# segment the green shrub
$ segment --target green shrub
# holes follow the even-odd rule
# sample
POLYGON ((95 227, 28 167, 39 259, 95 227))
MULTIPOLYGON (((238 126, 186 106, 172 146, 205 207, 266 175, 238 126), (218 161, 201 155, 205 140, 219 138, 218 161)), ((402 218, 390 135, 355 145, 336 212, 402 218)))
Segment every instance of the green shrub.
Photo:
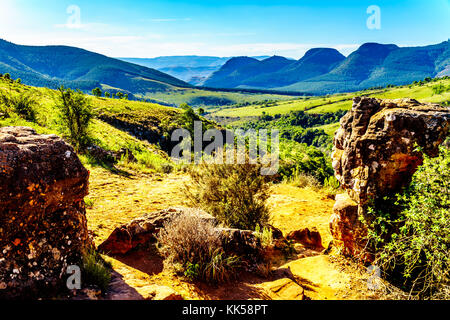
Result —
POLYGON ((371 239, 379 250, 377 258, 381 268, 395 281, 401 280, 401 284, 410 291, 411 295, 421 298, 428 298, 449 286, 450 247, 450 150, 445 148, 441 147, 439 156, 435 158, 425 157, 423 165, 416 172, 408 189, 397 198, 396 208, 389 210, 372 209, 372 215, 376 215, 371 224, 369 234, 371 239))
POLYGON ((331 176, 327 178, 325 178, 324 183, 324 187, 336 190, 339 189, 340 185, 340 184, 336 177, 335 176, 331 176))
POLYGON ((95 201, 95 200, 90 198, 86 198, 84 199, 85 205, 86 207, 91 209, 92 208, 94 207, 95 201))
POLYGON ((263 247, 267 247, 273 244, 273 234, 271 229, 267 227, 263 227, 262 232, 259 225, 257 225, 257 227, 255 229, 256 235, 260 240, 263 247))
POLYGON ((34 97, 30 94, 24 93, 18 94, 14 94, 10 93, 10 95, 0 94, 0 103, 4 105, 7 108, 18 114, 22 118, 26 120, 34 122, 36 121, 36 114, 35 109, 38 104, 34 97))
POLYGON ((218 248, 210 253, 210 259, 205 268, 204 273, 206 274, 203 276, 211 282, 216 283, 220 283, 228 281, 234 277, 236 273, 236 269, 240 266, 240 261, 239 257, 233 255, 228 257, 224 252, 222 248, 218 248))
POLYGON ((63 86, 59 88, 59 98, 57 106, 60 112, 59 117, 61 124, 66 136, 74 146, 77 151, 83 150, 89 143, 88 127, 93 115, 92 108, 87 99, 81 91, 74 91, 70 89, 66 90, 63 86))
POLYGON ((190 280, 194 280, 200 278, 200 268, 199 264, 194 264, 190 262, 187 262, 185 266, 184 275, 186 277, 190 280))
POLYGON ((191 178, 191 182, 185 186, 184 192, 188 201, 192 206, 201 208, 215 217, 222 223, 229 227, 243 229, 254 230, 257 225, 265 225, 269 219, 269 212, 266 202, 269 196, 269 185, 267 182, 267 177, 260 174, 262 166, 258 164, 249 164, 247 159, 246 164, 211 164, 204 162, 189 171, 191 178))
POLYGON ((111 279, 111 272, 107 265, 96 251, 90 250, 83 256, 82 267, 82 280, 84 284, 95 285, 99 287, 103 292, 107 290, 111 279))

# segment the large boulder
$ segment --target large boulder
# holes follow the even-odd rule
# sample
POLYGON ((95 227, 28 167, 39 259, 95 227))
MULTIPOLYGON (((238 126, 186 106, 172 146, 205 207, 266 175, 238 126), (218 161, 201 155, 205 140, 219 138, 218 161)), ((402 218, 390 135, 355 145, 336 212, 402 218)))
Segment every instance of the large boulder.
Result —
POLYGON ((83 252, 92 246, 92 242, 88 234, 85 212, 84 198, 88 193, 88 183, 89 173, 82 165, 72 147, 55 135, 39 135, 32 129, 24 127, 2 127, 0 131, 0 297, 26 297, 36 294, 48 293, 64 284, 66 266, 78 263, 83 252))
POLYGON ((350 252, 355 252, 357 247, 356 238, 360 238, 364 233, 357 217, 365 214, 367 207, 370 203, 385 196, 394 194, 410 183, 412 176, 423 160, 422 152, 430 156, 436 156, 440 145, 445 139, 448 133, 450 124, 450 108, 428 103, 424 104, 412 99, 385 100, 363 97, 355 97, 353 103, 353 108, 341 119, 340 126, 335 135, 332 157, 332 163, 336 177, 354 203, 339 198, 334 210, 334 214, 331 224, 331 230, 334 237, 346 244, 350 252), (357 205, 357 215, 355 216, 355 204, 357 205), (421 151, 415 147, 421 147, 421 151))

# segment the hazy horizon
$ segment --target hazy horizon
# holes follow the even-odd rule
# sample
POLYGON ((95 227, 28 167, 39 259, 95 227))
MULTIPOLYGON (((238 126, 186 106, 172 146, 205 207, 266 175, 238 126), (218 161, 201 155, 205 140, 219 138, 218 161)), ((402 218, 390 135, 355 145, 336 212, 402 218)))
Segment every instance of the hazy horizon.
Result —
POLYGON ((282 0, 211 1, 199 0, 146 1, 138 0, 89 1, 85 0, 70 1, 2 0, 2 10, 0 14, 0 37, 15 43, 30 45, 65 45, 78 47, 113 57, 150 58, 165 56, 183 56, 190 55, 223 57, 244 56, 270 56, 277 55, 295 59, 301 58, 308 49, 319 47, 334 48, 347 56, 365 42, 392 43, 401 46, 420 46, 438 43, 446 40, 445 30, 450 30, 450 5, 448 0, 414 1, 362 1, 348 0, 337 3, 329 0, 319 2, 307 0, 302 1, 282 0), (371 29, 367 22, 374 14, 378 14, 379 24, 371 29))

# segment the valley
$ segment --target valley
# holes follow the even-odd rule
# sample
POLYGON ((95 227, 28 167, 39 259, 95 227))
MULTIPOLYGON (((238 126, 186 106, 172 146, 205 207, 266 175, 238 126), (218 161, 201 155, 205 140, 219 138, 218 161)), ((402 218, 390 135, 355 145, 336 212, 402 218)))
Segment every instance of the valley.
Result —
MULTIPOLYGON (((217 285, 191 280, 166 263, 153 243, 123 255, 103 253, 102 258, 112 269, 112 277, 108 290, 98 291, 88 289, 74 299, 270 299, 296 300, 301 299, 326 300, 363 299, 387 299, 404 297, 405 293, 386 281, 380 282, 379 290, 368 290, 367 282, 370 276, 361 262, 343 258, 330 233, 330 225, 336 193, 342 192, 332 181, 331 161, 329 156, 331 140, 339 126, 338 119, 351 107, 355 96, 371 96, 383 99, 409 97, 424 101, 448 105, 450 94, 450 79, 444 78, 418 82, 410 85, 319 97, 303 97, 285 100, 283 96, 274 97, 265 95, 239 96, 242 105, 227 106, 222 104, 219 108, 205 107, 204 117, 189 107, 175 108, 152 103, 100 97, 84 96, 92 107, 93 118, 89 126, 89 135, 93 145, 78 156, 89 172, 89 195, 85 198, 87 227, 96 245, 100 245, 121 226, 147 214, 171 208, 189 206, 182 187, 191 182, 188 167, 175 163, 167 154, 167 136, 177 127, 190 128, 190 120, 199 120, 210 126, 281 128, 281 159, 280 177, 270 185, 267 202, 271 225, 287 237, 296 232, 317 232, 320 236, 320 249, 311 248, 303 242, 287 241, 278 249, 272 245, 268 260, 257 267, 258 271, 241 270, 233 280, 217 285), (305 133, 312 131, 311 141, 305 133)), ((58 123, 58 92, 52 89, 31 87, 3 77, 0 81, 0 94, 21 97, 34 97, 29 104, 35 114, 33 119, 28 119, 17 109, 3 108, 0 112, 0 127, 23 126, 34 128, 38 133, 64 135, 64 130, 58 123)), ((179 104, 196 91, 176 95, 179 104)))

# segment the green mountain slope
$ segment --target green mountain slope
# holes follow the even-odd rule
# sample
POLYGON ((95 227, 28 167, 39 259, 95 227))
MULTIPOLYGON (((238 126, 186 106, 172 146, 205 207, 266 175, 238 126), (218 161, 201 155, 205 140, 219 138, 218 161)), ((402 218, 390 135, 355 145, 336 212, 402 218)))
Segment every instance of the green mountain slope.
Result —
POLYGON ((300 60, 290 63, 282 69, 275 72, 271 72, 267 70, 262 74, 243 81, 243 84, 251 87, 273 88, 291 84, 297 82, 327 73, 335 67, 339 63, 343 61, 345 57, 335 49, 325 48, 316 48, 308 51, 300 60))
POLYGON ((253 58, 244 57, 232 58, 218 71, 205 81, 204 85, 208 87, 225 88, 239 87, 247 84, 246 80, 251 79, 260 75, 263 74, 276 72, 293 63, 293 61, 283 57, 277 56, 271 57, 260 61, 253 58))
POLYGON ((101 85, 108 88, 114 88, 134 94, 143 94, 163 90, 171 86, 190 87, 187 83, 159 71, 119 60, 78 48, 63 46, 21 46, 0 39, 0 73, 9 73, 15 78, 21 78, 24 83, 36 86, 44 86, 53 88, 62 84, 71 87, 88 90, 101 85))
POLYGON ((429 77, 443 76, 449 74, 450 58, 450 42, 447 41, 439 44, 421 47, 406 47, 400 48, 394 45, 384 45, 373 43, 368 43, 363 45, 356 51, 329 73, 321 76, 315 77, 280 88, 278 89, 308 92, 314 94, 327 94, 341 92, 362 90, 367 88, 374 87, 385 86, 389 84, 400 85, 409 83, 429 77))

